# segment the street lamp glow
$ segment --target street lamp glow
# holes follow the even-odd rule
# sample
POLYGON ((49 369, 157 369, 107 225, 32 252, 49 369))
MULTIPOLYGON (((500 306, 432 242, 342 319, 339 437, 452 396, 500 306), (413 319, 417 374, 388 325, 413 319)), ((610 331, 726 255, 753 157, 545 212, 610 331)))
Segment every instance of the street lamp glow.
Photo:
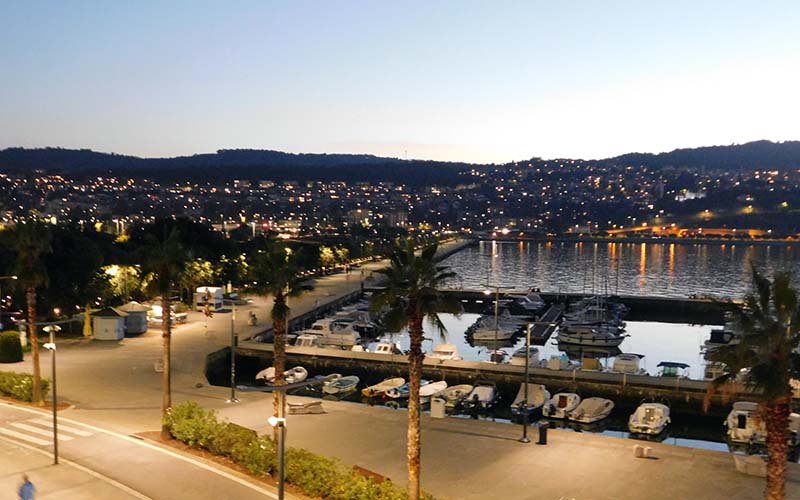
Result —
POLYGON ((281 427, 285 426, 286 420, 285 418, 279 418, 273 415, 274 416, 270 416, 267 420, 271 427, 281 427))

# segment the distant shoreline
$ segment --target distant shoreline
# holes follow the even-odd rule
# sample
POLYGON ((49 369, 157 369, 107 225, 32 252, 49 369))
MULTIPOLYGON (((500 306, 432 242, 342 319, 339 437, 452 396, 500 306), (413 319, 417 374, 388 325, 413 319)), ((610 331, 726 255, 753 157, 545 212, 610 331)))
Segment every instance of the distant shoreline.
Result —
POLYGON ((683 245, 706 244, 733 246, 800 246, 800 240, 789 240, 779 239, 759 240, 703 238, 654 238, 632 237, 617 238, 611 237, 570 237, 566 236, 552 237, 491 237, 475 236, 474 241, 518 242, 522 241, 531 242, 582 243, 618 243, 623 244, 627 243, 638 244, 644 243, 657 244, 679 244, 683 245))

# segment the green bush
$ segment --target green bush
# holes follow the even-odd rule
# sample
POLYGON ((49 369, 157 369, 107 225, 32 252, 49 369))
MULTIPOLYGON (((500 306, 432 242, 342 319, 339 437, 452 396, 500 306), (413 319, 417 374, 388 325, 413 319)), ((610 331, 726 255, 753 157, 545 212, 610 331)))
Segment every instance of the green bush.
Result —
MULTIPOLYGON (((172 409, 166 420, 172 437, 192 446, 206 449, 215 454, 226 456, 255 475, 272 475, 277 468, 274 444, 268 436, 259 436, 253 431, 235 424, 217 421, 215 412, 203 409, 196 402, 188 402, 172 409)), ((370 478, 362 476, 335 459, 321 456, 303 449, 289 448, 286 453, 285 480, 300 489, 304 494, 328 500, 407 500, 407 492, 389 481, 378 483, 370 478)), ((424 500, 436 500, 430 495, 423 493, 424 500)))
MULTIPOLYGON (((32 402, 32 395, 33 377, 29 374, 10 372, 0 372, 0 393, 10 396, 23 401, 32 402)), ((49 388, 49 380, 42 378, 41 381, 42 397, 45 397, 49 388)))
POLYGON ((20 336, 18 332, 7 331, 7 332, 0 333, 0 363, 13 363, 23 361, 23 354, 20 340, 20 336))

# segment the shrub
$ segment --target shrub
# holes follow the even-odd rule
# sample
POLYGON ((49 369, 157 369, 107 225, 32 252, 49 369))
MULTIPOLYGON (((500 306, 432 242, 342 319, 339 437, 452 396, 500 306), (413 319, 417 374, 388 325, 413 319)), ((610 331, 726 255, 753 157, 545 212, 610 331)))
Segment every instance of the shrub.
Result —
MULTIPOLYGON (((268 436, 259 436, 253 431, 232 423, 218 422, 214 411, 202 409, 196 402, 187 402, 172 409, 166 420, 173 437, 191 446, 204 448, 215 454, 226 456, 255 475, 272 475, 277 468, 274 443, 268 436)), ((295 486, 307 495, 328 500, 407 500, 406 492, 389 481, 379 483, 346 467, 336 459, 320 456, 303 449, 290 448, 286 451, 285 474, 286 482, 295 486)), ((435 500, 431 495, 423 493, 424 500, 435 500)))
MULTIPOLYGON (((20 400, 28 402, 32 401, 32 395, 33 377, 29 374, 10 372, 0 372, 0 393, 13 397, 20 400)), ((42 378, 41 381, 42 396, 45 397, 49 388, 49 380, 42 378)))
POLYGON ((9 331, 7 332, 0 333, 0 363, 13 363, 23 361, 23 354, 20 339, 20 335, 16 332, 9 331))

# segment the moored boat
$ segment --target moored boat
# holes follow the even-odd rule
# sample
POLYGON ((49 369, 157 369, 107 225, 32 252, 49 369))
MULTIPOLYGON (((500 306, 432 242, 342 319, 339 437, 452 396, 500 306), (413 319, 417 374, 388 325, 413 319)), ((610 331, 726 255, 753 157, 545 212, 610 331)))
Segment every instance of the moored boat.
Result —
MULTIPOLYGON (((514 352, 511 357, 510 364, 518 366, 525 366, 526 358, 526 347, 524 346, 514 352)), ((528 365, 532 367, 537 367, 540 365, 539 350, 536 346, 530 346, 527 352, 528 365)))
POLYGON ((578 407, 581 401, 581 399, 579 395, 575 393, 556 393, 550 400, 546 402, 542 409, 544 417, 563 419, 568 417, 569 413, 578 407))
MULTIPOLYGON (((385 395, 387 398, 394 399, 404 399, 409 397, 410 390, 409 381, 399 386, 386 390, 385 395)), ((426 385, 430 383, 430 381, 424 379, 419 382, 421 387, 426 385)))
POLYGON ((434 346, 431 352, 425 355, 427 357, 442 360, 458 360, 462 359, 459 353, 458 348, 455 344, 449 343, 442 343, 434 346))
POLYGON ((368 398, 379 397, 383 396, 388 389, 397 388, 405 383, 405 379, 401 377, 396 377, 394 378, 388 378, 374 385, 362 389, 362 395, 368 398))
POLYGON ((528 396, 526 403, 525 393, 526 383, 521 383, 517 395, 511 406, 512 419, 520 419, 526 412, 529 417, 542 409, 543 405, 550 399, 550 394, 544 385, 538 384, 527 384, 528 396))
POLYGON ((495 383, 493 381, 479 380, 475 384, 472 390, 463 401, 463 406, 466 410, 476 412, 484 412, 494 408, 498 401, 500 396, 495 383))
POLYGON ((657 435, 664 431, 670 422, 670 408, 663 404, 659 403, 642 403, 629 418, 628 426, 630 433, 657 435))
POLYGON ((449 387, 443 391, 437 396, 445 400, 445 406, 446 410, 451 411, 458 407, 473 389, 473 385, 467 384, 458 385, 449 387))
POLYGON ((442 380, 443 381, 438 381, 427 384, 421 387, 419 396, 420 398, 420 402, 424 404, 430 401, 431 397, 432 397, 445 390, 448 386, 447 382, 442 380))
MULTIPOLYGON (((296 382, 300 382, 306 379, 308 375, 307 370, 301 366, 296 366, 284 372, 284 379, 287 384, 296 382)), ((258 372, 255 378, 258 381, 265 384, 271 384, 275 382, 275 368, 271 366, 258 372)))
POLYGON ((731 441, 735 443, 757 443, 761 444, 766 442, 766 425, 763 419, 758 416, 758 403, 754 402, 735 402, 731 411, 726 418, 727 434, 731 441))
POLYGON ((581 401, 581 403, 572 411, 568 415, 568 420, 583 423, 592 423, 603 419, 609 416, 614 407, 614 402, 605 398, 591 397, 581 401))
POLYGON ((344 376, 324 385, 322 389, 324 394, 340 394, 350 392, 355 390, 360 380, 357 376, 352 375, 350 376, 344 376))

